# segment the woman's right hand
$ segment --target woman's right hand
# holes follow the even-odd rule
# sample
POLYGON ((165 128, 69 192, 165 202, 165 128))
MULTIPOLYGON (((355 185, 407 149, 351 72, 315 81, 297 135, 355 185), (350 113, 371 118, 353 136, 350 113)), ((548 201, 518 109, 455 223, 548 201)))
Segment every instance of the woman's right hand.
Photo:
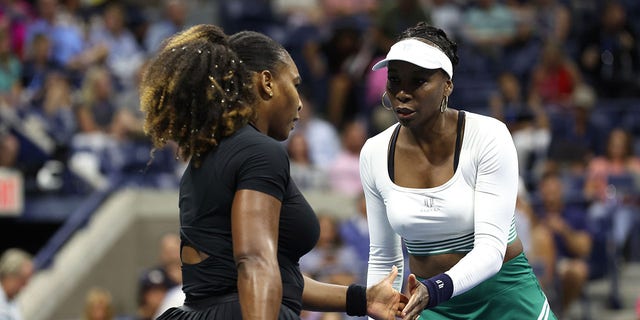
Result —
POLYGON ((425 285, 418 281, 414 274, 410 274, 407 280, 407 286, 408 294, 410 294, 410 297, 406 306, 402 311, 403 319, 409 320, 413 320, 418 318, 427 305, 429 301, 429 294, 427 289, 425 285))
POLYGON ((398 270, 396 266, 393 266, 392 270, 387 277, 371 287, 367 288, 367 314, 374 319, 383 320, 395 320, 396 318, 401 316, 402 311, 407 303, 408 298, 393 288, 393 283, 398 275, 398 270))

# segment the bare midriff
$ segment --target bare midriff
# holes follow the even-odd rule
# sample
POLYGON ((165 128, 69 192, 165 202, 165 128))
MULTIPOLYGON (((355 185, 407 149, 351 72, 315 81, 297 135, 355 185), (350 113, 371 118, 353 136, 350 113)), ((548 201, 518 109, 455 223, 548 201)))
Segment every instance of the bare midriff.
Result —
MULTIPOLYGON (((430 255, 420 256, 410 255, 409 262, 411 272, 420 278, 429 278, 449 270, 465 256, 465 253, 449 253, 447 254, 430 255)), ((523 250, 522 244, 519 238, 515 238, 517 239, 508 245, 503 262, 504 263, 519 255, 523 250)))
POLYGON ((200 251, 199 251, 193 247, 188 245, 183 245, 181 251, 181 259, 184 264, 195 264, 199 263, 209 257, 207 254, 200 251))

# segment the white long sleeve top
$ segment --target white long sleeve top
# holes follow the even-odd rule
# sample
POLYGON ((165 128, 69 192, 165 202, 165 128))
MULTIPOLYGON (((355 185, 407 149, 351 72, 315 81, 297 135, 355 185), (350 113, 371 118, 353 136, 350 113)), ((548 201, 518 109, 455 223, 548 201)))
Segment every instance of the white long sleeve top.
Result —
MULTIPOLYGON (((370 231, 370 250, 367 285, 373 285, 387 275, 393 265, 399 267, 401 276, 403 268, 402 239, 411 255, 433 255, 447 253, 466 253, 465 257, 445 273, 453 279, 453 296, 463 293, 500 271, 508 243, 516 238, 514 213, 519 178, 516 152, 510 133, 502 122, 487 116, 466 112, 466 120, 458 167, 451 179, 442 185, 431 188, 406 188, 394 184, 388 174, 388 160, 389 143, 396 124, 368 140, 362 149, 360 157, 361 177, 366 198, 366 206, 370 231)), ((401 289, 403 278, 399 277, 393 284, 397 291, 401 289)))

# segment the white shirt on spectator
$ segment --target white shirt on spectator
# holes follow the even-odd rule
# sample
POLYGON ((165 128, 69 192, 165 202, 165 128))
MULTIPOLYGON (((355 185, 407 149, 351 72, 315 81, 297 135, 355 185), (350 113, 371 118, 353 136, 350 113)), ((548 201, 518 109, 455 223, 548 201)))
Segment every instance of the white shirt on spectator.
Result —
POLYGON ((23 320, 21 313, 15 300, 9 300, 0 284, 0 320, 23 320))

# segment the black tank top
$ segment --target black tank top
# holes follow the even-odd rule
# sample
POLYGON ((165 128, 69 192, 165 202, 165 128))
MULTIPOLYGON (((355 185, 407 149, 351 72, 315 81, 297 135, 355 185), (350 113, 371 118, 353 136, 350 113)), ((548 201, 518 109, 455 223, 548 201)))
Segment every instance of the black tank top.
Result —
MULTIPOLYGON (((458 113, 458 118, 457 123, 455 148, 453 169, 455 173, 459 162, 460 154, 462 143, 462 130, 464 126, 465 118, 465 112, 461 110, 458 113)), ((395 147, 397 139, 401 125, 398 123, 392 135, 389 145, 389 149, 387 153, 388 159, 388 174, 392 182, 394 182, 395 170, 394 159, 395 151, 395 147)))

